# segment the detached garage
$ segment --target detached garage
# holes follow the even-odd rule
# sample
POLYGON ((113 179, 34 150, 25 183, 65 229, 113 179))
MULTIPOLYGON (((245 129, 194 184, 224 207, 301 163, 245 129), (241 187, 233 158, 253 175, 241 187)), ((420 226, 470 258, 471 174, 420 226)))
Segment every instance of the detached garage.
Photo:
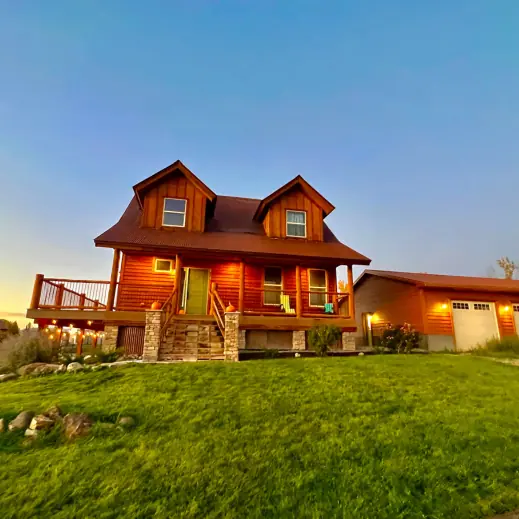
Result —
POLYGON ((454 276, 387 271, 365 270, 355 283, 355 303, 358 328, 357 345, 368 345, 376 343, 383 332, 390 324, 395 325, 407 322, 424 335, 426 345, 432 352, 446 349, 460 351, 469 350, 491 338, 517 334, 519 327, 519 281, 502 279, 454 276))

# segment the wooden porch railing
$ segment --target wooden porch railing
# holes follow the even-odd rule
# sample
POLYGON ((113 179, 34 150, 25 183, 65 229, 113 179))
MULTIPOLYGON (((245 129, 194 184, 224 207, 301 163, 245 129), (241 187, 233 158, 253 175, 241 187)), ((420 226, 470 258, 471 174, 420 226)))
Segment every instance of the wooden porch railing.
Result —
POLYGON ((45 278, 42 274, 37 274, 29 309, 83 310, 109 311, 113 310, 126 311, 136 311, 149 309, 155 300, 164 305, 170 298, 174 289, 173 284, 163 285, 150 285, 91 280, 76 280, 56 278, 45 278))
POLYGON ((168 326, 171 320, 176 312, 176 304, 177 300, 176 297, 177 291, 177 287, 175 287, 166 301, 162 307, 162 318, 160 334, 162 340, 166 332, 168 326))
POLYGON ((225 338, 225 320, 224 322, 225 307, 218 293, 216 283, 212 283, 210 290, 210 313, 214 316, 220 331, 223 337, 225 338))
POLYGON ((109 286, 109 281, 94 281, 80 280, 58 279, 55 278, 49 279, 41 279, 40 293, 35 307, 45 309, 72 309, 105 310, 108 296, 109 286))
POLYGON ((259 295, 254 297, 254 303, 251 303, 250 296, 245 298, 244 311, 243 313, 249 315, 266 315, 292 317, 323 317, 325 318, 348 317, 348 306, 343 304, 343 300, 348 298, 348 294, 332 291, 300 291, 300 301, 298 301, 297 291, 289 290, 282 290, 258 288, 248 288, 247 293, 256 293, 259 295), (279 301, 281 302, 281 296, 288 296, 290 312, 282 308, 280 304, 265 304, 265 293, 275 293, 280 295, 279 301), (325 306, 310 306, 310 298, 313 294, 324 296, 324 302, 333 304, 333 313, 325 313, 325 306))

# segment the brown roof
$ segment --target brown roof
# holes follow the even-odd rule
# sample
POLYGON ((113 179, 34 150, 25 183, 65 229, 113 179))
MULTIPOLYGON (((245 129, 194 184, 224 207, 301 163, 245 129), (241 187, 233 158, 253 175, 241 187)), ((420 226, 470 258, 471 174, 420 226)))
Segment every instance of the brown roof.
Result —
POLYGON ((355 282, 356 287, 370 276, 382 277, 408 283, 427 288, 444 288, 456 290, 475 290, 491 292, 519 292, 519 280, 502 279, 483 277, 458 276, 434 274, 375 270, 366 269, 355 282))
POLYGON ((324 242, 309 241, 296 238, 282 239, 270 238, 266 236, 262 224, 252 218, 261 201, 257 199, 217 196, 214 215, 207 221, 206 232, 200 233, 177 229, 172 231, 140 227, 141 210, 135 196, 118 222, 94 240, 96 245, 109 247, 140 246, 144 248, 169 248, 199 251, 215 251, 240 254, 314 258, 347 263, 368 265, 371 260, 341 243, 324 223, 324 242))

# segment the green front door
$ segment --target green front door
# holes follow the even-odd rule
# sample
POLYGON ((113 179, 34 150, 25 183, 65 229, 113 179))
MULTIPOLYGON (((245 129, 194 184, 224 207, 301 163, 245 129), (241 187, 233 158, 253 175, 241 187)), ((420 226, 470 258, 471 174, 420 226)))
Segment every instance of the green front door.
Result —
POLYGON ((186 279, 184 286, 185 308, 186 314, 207 315, 208 286, 209 280, 209 270, 193 268, 187 268, 185 273, 186 279))

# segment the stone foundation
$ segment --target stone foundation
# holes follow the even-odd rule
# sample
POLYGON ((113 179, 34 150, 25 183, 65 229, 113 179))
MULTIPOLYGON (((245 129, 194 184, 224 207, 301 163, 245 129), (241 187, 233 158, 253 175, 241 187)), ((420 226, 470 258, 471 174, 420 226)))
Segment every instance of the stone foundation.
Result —
POLYGON ((150 311, 146 311, 146 322, 143 355, 143 361, 153 362, 158 360, 160 345, 160 332, 162 311, 148 310, 150 311))
POLYGON ((104 332, 104 339, 101 348, 102 352, 109 353, 115 351, 117 347, 117 344, 119 328, 118 326, 110 325, 106 325, 104 332))
POLYGON ((304 331, 293 331, 292 334, 292 349, 295 350, 306 350, 306 332, 304 331))
POLYGON ((235 362, 239 360, 238 355, 240 340, 239 320, 240 316, 240 312, 225 312, 225 329, 224 352, 225 361, 233 361, 235 362))

